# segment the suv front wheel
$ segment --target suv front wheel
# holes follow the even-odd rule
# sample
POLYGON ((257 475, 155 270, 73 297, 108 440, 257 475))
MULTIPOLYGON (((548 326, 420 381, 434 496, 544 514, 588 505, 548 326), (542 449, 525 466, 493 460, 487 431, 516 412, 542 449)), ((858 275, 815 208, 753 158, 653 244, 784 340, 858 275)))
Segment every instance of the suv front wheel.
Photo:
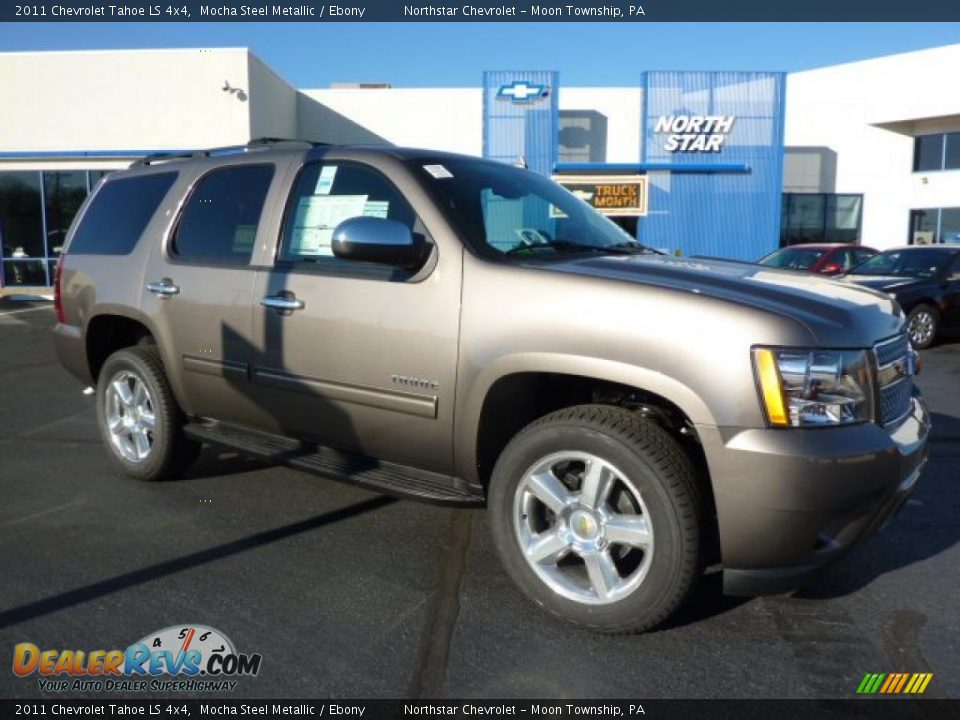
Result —
POLYGON ((557 411, 528 425, 509 443, 495 465, 488 498, 494 541, 507 572, 533 601, 565 620, 605 632, 635 632, 652 629, 672 614, 686 598, 699 572, 700 510, 693 466, 679 444, 659 426, 623 408, 586 404, 557 411))
POLYGON ((100 373, 97 386, 97 401, 98 423, 103 440, 112 457, 130 477, 146 480, 164 480, 179 475, 197 456, 201 445, 182 434, 183 415, 175 400, 165 375, 158 350, 150 345, 122 349, 109 356, 100 373))

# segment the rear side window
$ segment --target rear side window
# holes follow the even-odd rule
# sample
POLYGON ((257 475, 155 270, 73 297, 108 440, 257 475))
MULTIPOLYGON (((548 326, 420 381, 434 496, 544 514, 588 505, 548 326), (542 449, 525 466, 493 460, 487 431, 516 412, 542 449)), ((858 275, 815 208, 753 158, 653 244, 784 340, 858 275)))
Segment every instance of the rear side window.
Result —
POLYGON ((181 259, 222 264, 247 264, 251 256, 265 200, 274 172, 274 165, 240 165, 215 169, 203 176, 198 182, 190 196, 182 213, 171 247, 171 253, 181 259))
POLYGON ((171 172, 109 180, 97 192, 83 216, 69 247, 70 254, 126 255, 132 251, 156 210, 177 177, 177 173, 171 172))

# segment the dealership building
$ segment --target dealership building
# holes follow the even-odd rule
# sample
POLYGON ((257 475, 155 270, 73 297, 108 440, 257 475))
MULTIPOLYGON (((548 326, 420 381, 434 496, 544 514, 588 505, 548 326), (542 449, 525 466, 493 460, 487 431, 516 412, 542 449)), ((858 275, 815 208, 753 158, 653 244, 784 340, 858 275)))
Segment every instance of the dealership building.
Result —
POLYGON ((48 286, 69 225, 83 199, 104 175, 150 153, 242 145, 258 138, 293 138, 332 143, 380 143, 448 150, 518 164, 556 177, 648 245, 683 254, 753 260, 783 245, 811 242, 860 243, 884 249, 913 243, 960 243, 960 91, 941 80, 960 64, 960 44, 794 73, 702 71, 698 72, 638 71, 634 87, 571 87, 551 69, 484 72, 473 88, 395 88, 381 82, 337 84, 323 89, 296 89, 247 49, 156 50, 0 53, 0 237, 0 276, 5 287, 48 286))

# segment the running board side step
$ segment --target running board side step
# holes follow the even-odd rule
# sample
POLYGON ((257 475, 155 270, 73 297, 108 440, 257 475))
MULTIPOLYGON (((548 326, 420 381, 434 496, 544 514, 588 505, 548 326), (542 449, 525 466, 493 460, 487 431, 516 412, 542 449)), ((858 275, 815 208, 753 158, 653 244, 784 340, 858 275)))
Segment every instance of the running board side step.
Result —
POLYGON ((485 504, 483 489, 459 478, 383 461, 359 454, 349 453, 318 445, 305 443, 292 438, 269 434, 223 423, 208 421, 194 421, 184 427, 185 434, 194 440, 261 458, 271 463, 283 465, 382 493, 443 505, 476 507, 485 504))

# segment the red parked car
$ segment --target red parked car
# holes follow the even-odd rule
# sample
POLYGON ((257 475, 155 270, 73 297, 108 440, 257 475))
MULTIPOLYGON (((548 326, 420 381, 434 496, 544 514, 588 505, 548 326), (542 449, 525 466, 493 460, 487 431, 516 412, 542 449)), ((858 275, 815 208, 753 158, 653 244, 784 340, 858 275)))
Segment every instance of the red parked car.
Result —
POLYGON ((759 260, 758 264, 771 267, 830 275, 836 275, 847 271, 877 254, 877 250, 864 246, 844 244, 801 244, 782 248, 759 260))

